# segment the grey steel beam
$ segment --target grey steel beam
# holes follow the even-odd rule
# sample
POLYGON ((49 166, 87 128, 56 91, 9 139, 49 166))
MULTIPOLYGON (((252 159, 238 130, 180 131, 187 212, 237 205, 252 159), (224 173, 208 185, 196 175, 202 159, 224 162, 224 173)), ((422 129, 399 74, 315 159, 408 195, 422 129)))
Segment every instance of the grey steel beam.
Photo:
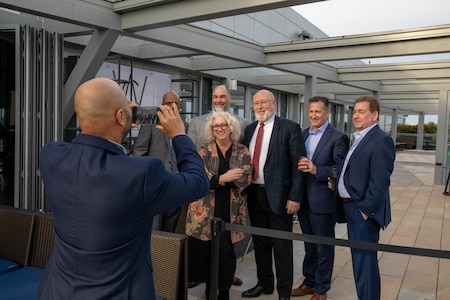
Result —
POLYGON ((315 39, 270 45, 264 47, 264 51, 267 55, 267 64, 273 64, 307 62, 334 61, 399 56, 445 53, 450 52, 450 27, 448 25, 428 28, 419 28, 362 35, 354 35, 339 37, 315 39))
POLYGON ((93 34, 89 43, 83 52, 73 71, 71 73, 64 87, 64 101, 62 105, 63 113, 63 124, 64 128, 67 126, 74 114, 73 99, 74 92, 79 85, 84 82, 95 77, 101 65, 105 60, 109 53, 111 48, 119 35, 119 32, 112 30, 97 30, 93 34))
POLYGON ((338 72, 341 80, 352 80, 353 77, 356 80, 383 80, 385 84, 390 80, 413 80, 413 83, 417 83, 418 80, 425 79, 434 79, 439 80, 447 78, 449 79, 450 61, 429 61, 431 62, 407 63, 388 64, 376 65, 368 65, 338 68, 338 72))
POLYGON ((256 66, 262 66, 266 64, 266 58, 261 46, 247 42, 188 25, 179 25, 170 27, 148 30, 137 33, 139 35, 151 41, 188 50, 200 52, 204 54, 210 54, 215 56, 253 64, 256 66))
POLYGON ((151 0, 132 1, 128 0, 123 2, 114 4, 114 11, 123 14, 122 19, 122 29, 130 31, 138 31, 142 30, 176 25, 217 18, 280 8, 322 1, 324 0, 264 0, 252 1, 232 0, 222 1, 200 0, 179 1, 151 7, 146 7, 146 5, 151 4, 151 0))
POLYGON ((0 7, 4 7, 10 9, 42 17, 60 21, 81 26, 85 26, 90 28, 103 29, 109 28, 110 29, 121 30, 121 15, 112 11, 112 4, 105 1, 88 1, 74 0, 70 1, 50 0, 41 0, 37 1, 23 0, 4 0, 0 2, 0 7))

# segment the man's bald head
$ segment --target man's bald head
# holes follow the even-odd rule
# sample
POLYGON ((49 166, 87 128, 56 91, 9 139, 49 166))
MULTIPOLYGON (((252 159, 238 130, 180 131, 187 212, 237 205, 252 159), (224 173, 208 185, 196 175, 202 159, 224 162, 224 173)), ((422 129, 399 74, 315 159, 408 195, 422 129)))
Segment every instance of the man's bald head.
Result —
POLYGON ((124 132, 129 131, 131 124, 131 110, 128 106, 129 101, 126 98, 124 92, 118 84, 111 79, 103 78, 94 78, 80 85, 76 91, 74 97, 74 103, 75 109, 81 129, 84 133, 101 137, 121 143, 126 135, 124 132))

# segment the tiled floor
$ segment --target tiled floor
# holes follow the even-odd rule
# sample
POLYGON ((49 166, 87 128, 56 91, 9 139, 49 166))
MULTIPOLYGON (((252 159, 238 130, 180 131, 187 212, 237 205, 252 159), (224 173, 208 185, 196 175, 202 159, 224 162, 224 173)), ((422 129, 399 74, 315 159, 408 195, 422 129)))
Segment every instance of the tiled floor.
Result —
MULTIPOLYGON (((391 178, 391 190, 392 222, 385 231, 381 232, 380 243, 395 245, 446 250, 450 250, 450 196, 443 195, 444 185, 433 185, 435 152, 431 151, 408 150, 398 152, 394 172, 391 178)), ((445 300, 450 299, 450 260, 383 252, 378 252, 382 287, 381 300, 445 300)), ((331 289, 328 292, 328 300, 357 300, 353 277, 350 253, 348 248, 342 247, 336 247, 336 255, 331 289)), ((256 268, 252 251, 242 259, 238 259, 236 274, 245 283, 239 287, 232 286, 230 293, 230 299, 242 299, 241 292, 256 285, 256 268)), ((294 241, 294 287, 297 287, 302 277, 301 266, 304 254, 303 242, 294 241)), ((203 284, 189 290, 189 300, 203 299, 205 286, 203 284)), ((346 238, 346 226, 338 224, 336 228, 336 238, 346 238)), ((257 298, 263 300, 279 299, 277 293, 270 295, 263 295, 257 298)), ((296 297, 297 300, 309 300, 311 296, 296 297)), ((295 224, 294 231, 300 232, 299 225, 295 224)))

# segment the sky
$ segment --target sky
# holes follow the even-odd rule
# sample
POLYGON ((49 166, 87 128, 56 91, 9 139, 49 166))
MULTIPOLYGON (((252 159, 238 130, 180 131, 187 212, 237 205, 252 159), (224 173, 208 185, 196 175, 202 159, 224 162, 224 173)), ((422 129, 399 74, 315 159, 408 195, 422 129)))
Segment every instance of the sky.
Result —
MULTIPOLYGON (((360 34, 403 29, 450 24, 450 0, 403 0, 329 0, 315 3, 301 5, 292 7, 298 12, 317 27, 331 37, 356 34, 360 34)), ((404 57, 372 59, 370 63, 378 63, 401 62, 408 61, 449 59, 449 55, 441 54, 443 55, 426 56, 404 57)), ((429 121, 437 122, 437 116, 425 116, 425 124, 429 121)), ((417 116, 411 116, 406 119, 406 123, 417 123, 417 116)))
POLYGON ((297 6, 292 7, 304 17, 323 31, 330 36, 337 36, 403 29, 446 24, 450 24, 450 1, 446 0, 330 0, 297 6))

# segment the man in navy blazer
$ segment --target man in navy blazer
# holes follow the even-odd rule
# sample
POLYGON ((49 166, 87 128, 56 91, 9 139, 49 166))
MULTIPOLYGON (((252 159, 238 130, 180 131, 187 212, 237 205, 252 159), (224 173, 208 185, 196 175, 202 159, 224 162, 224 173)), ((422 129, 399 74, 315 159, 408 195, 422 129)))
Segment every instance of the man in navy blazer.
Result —
MULTIPOLYGON (((355 100, 352 120, 357 132, 354 133, 355 140, 347 155, 340 173, 337 186, 339 195, 344 203, 344 210, 347 221, 348 235, 349 240, 355 240, 375 243, 379 242, 380 229, 384 229, 391 222, 391 214, 389 190, 391 174, 393 170, 395 157, 395 146, 392 138, 377 125, 380 109, 379 101, 371 96, 364 96, 355 100)), ((376 251, 353 248, 351 250, 354 275, 358 299, 371 300, 379 300, 381 292, 380 276, 376 251)))
POLYGON ((123 91, 115 81, 104 78, 96 78, 83 83, 74 94, 75 111, 82 131, 71 143, 52 142, 42 148, 40 164, 42 177, 53 214, 55 230, 55 246, 44 272, 38 292, 38 299, 155 299, 152 264, 150 254, 150 242, 153 216, 170 209, 186 204, 204 196, 209 190, 209 182, 204 170, 203 163, 190 139, 184 133, 184 127, 176 107, 161 106, 158 115, 162 124, 157 126, 171 139, 178 158, 179 173, 167 172, 161 160, 149 157, 127 157, 125 149, 121 144, 131 128, 131 109, 123 91))
MULTIPOLYGON (((173 153, 173 148, 171 145, 171 141, 166 135, 156 128, 155 124, 142 124, 137 137, 132 154, 134 156, 149 156, 158 158, 162 160, 167 171, 178 171, 176 157, 173 153)), ((170 232, 176 232, 177 227, 181 212, 182 206, 174 209, 164 212, 154 218, 153 229, 170 232)), ((174 92, 168 92, 163 95, 162 104, 171 107, 173 103, 176 105, 178 110, 181 111, 181 104, 179 96, 174 92)), ((183 123, 185 127, 185 133, 188 129, 188 125, 183 119, 183 123)), ((184 225, 183 227, 183 231, 179 233, 184 233, 184 225)))
MULTIPOLYGON (((245 145, 249 148, 254 166, 253 183, 246 189, 249 215, 252 226, 285 231, 292 231, 293 213, 297 212, 304 197, 305 189, 304 174, 297 169, 297 163, 300 156, 305 156, 305 149, 300 127, 297 123, 290 120, 282 119, 275 115, 276 102, 272 93, 267 90, 260 90, 253 96, 253 107, 257 121, 247 126, 245 133, 245 145), (255 151, 258 133, 261 127, 263 132, 259 160, 255 159, 255 151)), ((253 235, 253 241, 258 281, 256 286, 241 293, 243 297, 257 297, 262 294, 272 294, 274 289, 274 274, 272 268, 272 251, 274 258, 276 273, 277 289, 280 299, 289 299, 293 282, 293 242, 289 240, 253 235)))
MULTIPOLYGON (((336 210, 337 204, 336 194, 327 187, 328 179, 334 171, 336 176, 346 156, 349 145, 348 136, 328 123, 330 112, 329 100, 325 97, 315 96, 309 100, 309 118, 311 126, 303 131, 307 156, 298 161, 298 169, 305 173, 307 195, 298 213, 300 225, 303 233, 317 236, 335 237, 336 210)), ((303 296, 307 294, 314 294, 311 299, 327 300, 327 292, 330 288, 334 259, 334 246, 305 242, 305 255, 303 263, 303 273, 304 279, 301 285, 291 292, 291 296, 303 296)))

